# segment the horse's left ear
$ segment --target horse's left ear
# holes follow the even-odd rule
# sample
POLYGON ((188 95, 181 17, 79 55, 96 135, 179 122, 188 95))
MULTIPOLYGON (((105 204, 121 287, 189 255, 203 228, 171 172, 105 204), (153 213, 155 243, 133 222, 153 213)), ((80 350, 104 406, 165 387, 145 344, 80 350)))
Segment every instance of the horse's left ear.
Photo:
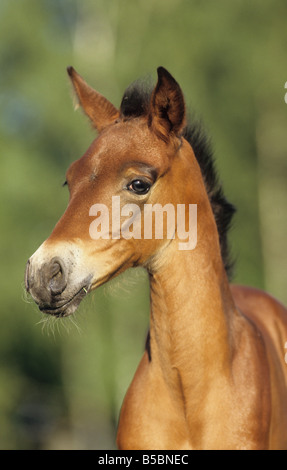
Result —
POLYGON ((179 136, 185 126, 185 106, 183 94, 179 85, 169 72, 164 67, 160 67, 157 69, 158 75, 158 81, 151 98, 151 112, 150 119, 152 127, 159 137, 167 142, 171 134, 179 136))
POLYGON ((100 132, 108 125, 115 121, 119 116, 119 111, 115 108, 111 102, 87 84, 83 78, 77 73, 73 67, 68 67, 67 71, 72 83, 80 104, 86 114, 90 119, 96 129, 100 132))

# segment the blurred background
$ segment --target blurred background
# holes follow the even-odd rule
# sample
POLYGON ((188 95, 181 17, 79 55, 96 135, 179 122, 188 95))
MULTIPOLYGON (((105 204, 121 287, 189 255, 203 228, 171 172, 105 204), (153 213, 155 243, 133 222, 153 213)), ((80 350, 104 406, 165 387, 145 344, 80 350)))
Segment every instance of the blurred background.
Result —
POLYGON ((90 295, 82 304, 76 315, 63 321, 46 320, 24 292, 24 272, 27 259, 48 236, 67 205, 68 189, 62 187, 68 165, 83 154, 95 136, 81 112, 74 113, 66 66, 73 65, 88 82, 118 106, 126 86, 139 77, 151 76, 156 81, 156 68, 161 65, 167 68, 181 85, 189 108, 203 120, 212 139, 218 170, 228 197, 238 209, 230 236, 233 254, 236 260, 234 281, 265 289, 287 305, 286 277, 287 199, 287 105, 284 100, 287 77, 287 4, 285 0, 242 1, 154 0, 0 0, 0 242, 1 289, 0 318, 0 449, 113 449, 120 406, 143 351, 148 324, 149 292, 146 274, 139 269, 129 272, 90 295))

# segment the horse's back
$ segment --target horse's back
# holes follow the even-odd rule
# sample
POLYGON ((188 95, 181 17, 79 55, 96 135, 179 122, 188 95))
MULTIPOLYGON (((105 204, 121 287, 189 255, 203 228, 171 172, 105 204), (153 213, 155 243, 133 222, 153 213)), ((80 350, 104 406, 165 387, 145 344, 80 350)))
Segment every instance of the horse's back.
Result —
POLYGON ((265 344, 269 364, 272 399, 272 412, 270 432, 270 448, 286 448, 287 444, 287 363, 285 362, 287 351, 287 309, 278 301, 268 294, 258 289, 243 286, 233 285, 231 288, 234 300, 237 307, 242 313, 246 317, 256 326, 259 335, 261 334, 265 344))
POLYGON ((231 288, 236 305, 242 313, 254 323, 262 334, 264 339, 268 341, 271 340, 273 345, 276 349, 279 357, 286 367, 284 367, 285 375, 287 374, 287 365, 284 359, 287 352, 285 345, 287 342, 287 309, 277 300, 265 292, 259 289, 244 286, 232 285, 231 288))

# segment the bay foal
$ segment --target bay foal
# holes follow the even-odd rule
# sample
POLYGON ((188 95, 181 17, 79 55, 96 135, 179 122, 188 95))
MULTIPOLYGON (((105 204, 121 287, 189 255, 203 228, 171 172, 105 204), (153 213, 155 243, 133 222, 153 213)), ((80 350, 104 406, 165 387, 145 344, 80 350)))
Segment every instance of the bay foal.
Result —
POLYGON ((68 170, 66 177, 70 195, 68 207, 49 237, 28 261, 26 272, 26 286, 42 312, 62 317, 73 313, 86 294, 128 268, 141 265, 148 271, 150 282, 150 330, 146 349, 124 400, 119 421, 117 441, 119 449, 287 449, 287 365, 284 360, 284 347, 287 340, 287 313, 283 306, 267 294, 256 289, 230 285, 228 277, 229 267, 226 232, 234 209, 226 200, 217 181, 210 152, 196 125, 187 125, 183 93, 174 78, 161 66, 158 70, 158 82, 150 95, 136 86, 128 89, 124 96, 119 110, 89 86, 71 66, 68 71, 80 104, 99 133, 83 157, 73 163, 68 170), (162 237, 144 238, 143 215, 147 204, 171 205, 175 207, 179 204, 186 208, 185 221, 188 226, 188 209, 192 203, 197 205, 197 241, 191 249, 180 249, 179 225, 175 226, 173 235, 168 238, 166 226, 162 237), (111 215, 114 196, 119 196, 120 209, 127 205, 132 211, 137 205, 140 215, 137 236, 124 236, 121 231, 113 232, 113 216, 95 220, 99 207, 107 207, 111 215), (102 230, 102 237, 91 231, 91 222, 96 220, 96 231, 102 230))

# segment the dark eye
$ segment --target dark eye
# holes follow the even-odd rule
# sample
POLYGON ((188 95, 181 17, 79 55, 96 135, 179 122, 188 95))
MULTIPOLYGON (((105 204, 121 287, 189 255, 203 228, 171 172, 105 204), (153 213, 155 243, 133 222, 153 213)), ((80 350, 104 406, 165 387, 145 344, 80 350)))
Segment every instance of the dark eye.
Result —
POLYGON ((142 195, 147 194, 150 189, 151 185, 149 182, 138 179, 133 181, 128 185, 127 189, 139 195, 142 195))

